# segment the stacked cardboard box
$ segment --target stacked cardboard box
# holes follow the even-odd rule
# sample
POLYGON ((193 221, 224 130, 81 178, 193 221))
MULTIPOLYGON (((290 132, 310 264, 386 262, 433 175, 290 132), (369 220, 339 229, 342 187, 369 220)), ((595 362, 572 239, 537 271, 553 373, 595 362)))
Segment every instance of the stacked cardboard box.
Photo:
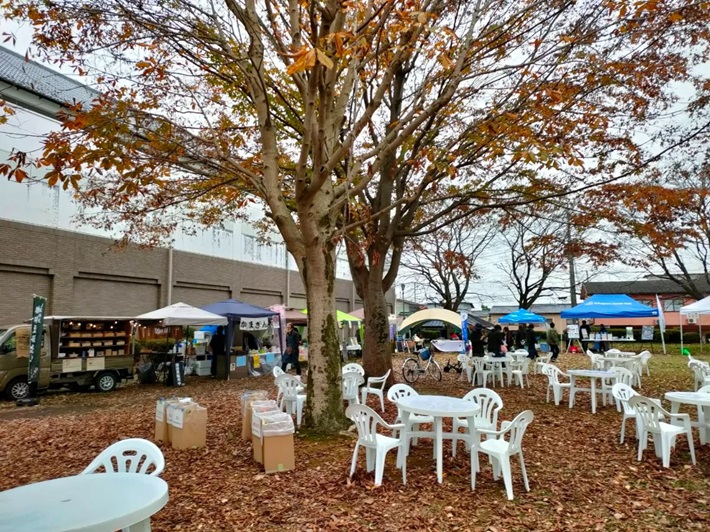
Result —
POLYGON ((294 440, 294 425, 293 420, 290 415, 283 413, 279 413, 261 417, 261 424, 262 438, 263 446, 262 451, 264 471, 267 473, 287 471, 295 469, 294 440))
POLYGON ((190 398, 174 398, 172 399, 159 399, 156 404, 155 427, 155 440, 160 441, 171 442, 174 449, 184 449, 196 447, 204 447, 206 443, 207 410, 196 403, 190 398))
POLYGON ((243 422, 242 427, 242 439, 245 441, 251 441, 252 436, 251 432, 252 414, 251 404, 256 401, 264 401, 268 399, 268 393, 264 390, 258 390, 254 391, 247 391, 242 396, 242 418, 243 422))
POLYGON ((261 420, 265 416, 276 414, 281 412, 275 401, 271 400, 265 401, 255 401, 251 402, 250 406, 252 413, 251 432, 252 436, 253 456, 254 460, 259 463, 263 463, 263 448, 261 424, 261 420))

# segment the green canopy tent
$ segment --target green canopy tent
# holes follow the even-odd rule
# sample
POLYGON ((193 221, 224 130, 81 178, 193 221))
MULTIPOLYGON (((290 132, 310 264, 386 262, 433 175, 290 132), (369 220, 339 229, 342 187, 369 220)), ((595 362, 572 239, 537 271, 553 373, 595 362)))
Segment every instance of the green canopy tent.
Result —
MULTIPOLYGON (((364 331, 363 320, 342 311, 336 309, 336 321, 343 325, 340 332, 345 333, 345 324, 347 324, 348 330, 348 337, 355 337, 355 331, 359 330, 361 338, 364 338, 364 331)), ((302 310, 302 313, 308 314, 308 308, 302 310)), ((348 341, 348 338, 341 338, 342 341, 348 341)), ((344 337, 344 334, 340 335, 344 337)))

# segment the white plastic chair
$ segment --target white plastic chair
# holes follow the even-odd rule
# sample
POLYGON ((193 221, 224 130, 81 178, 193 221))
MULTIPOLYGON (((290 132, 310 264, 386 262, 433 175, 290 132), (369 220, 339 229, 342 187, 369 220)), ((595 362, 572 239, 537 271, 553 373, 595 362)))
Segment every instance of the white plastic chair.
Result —
POLYGON ((533 367, 533 371, 536 376, 540 370, 541 373, 542 364, 550 364, 551 359, 552 357, 552 353, 547 353, 549 354, 542 355, 537 358, 533 367))
MULTIPOLYGON (((700 439, 701 446, 707 443, 705 436, 705 429, 710 429, 710 420, 706 420, 705 417, 704 406, 697 406, 698 420, 697 425, 699 429, 700 439)), ((696 391, 699 393, 705 393, 710 394, 710 384, 708 384, 703 386, 696 391)))
POLYGON ((131 438, 114 443, 99 454, 81 474, 93 474, 103 466, 105 473, 126 473, 147 474, 151 476, 159 476, 164 469, 165 463, 164 457, 160 449, 153 443, 147 440, 138 438, 131 438))
POLYGON ((476 385, 479 384, 479 380, 481 386, 485 388, 489 379, 492 378, 492 371, 487 369, 486 368, 486 360, 481 357, 472 357, 471 361, 473 366, 472 384, 476 385))
POLYGON ((342 374, 344 374, 350 372, 356 372, 360 374, 360 375, 364 377, 365 373, 364 369, 360 364, 354 363, 349 363, 342 367, 342 374))
POLYGON ((510 368, 508 364, 504 369, 503 364, 499 359, 503 357, 495 357, 493 353, 488 352, 483 358, 492 376, 492 382, 495 387, 495 378, 498 377, 501 386, 505 386, 504 374, 508 376, 508 384, 510 384, 510 376, 509 372, 510 368))
POLYGON ((366 399, 368 394, 376 395, 379 399, 382 413, 384 410, 384 387, 391 372, 389 369, 383 377, 369 377, 365 386, 361 390, 361 400, 362 404, 366 404, 366 399))
POLYGON ((694 388, 696 391, 701 387, 707 384, 710 384, 710 368, 707 364, 702 361, 696 359, 689 362, 688 366, 694 373, 694 388))
POLYGON ((358 436, 353 455, 349 478, 353 475, 356 467, 358 452, 361 445, 366 451, 366 467, 368 472, 375 470, 375 486, 381 485, 383 476, 386 455, 388 451, 394 448, 398 448, 397 467, 401 467, 402 459, 402 445, 400 439, 377 433, 377 426, 380 425, 388 430, 399 431, 405 427, 401 424, 389 425, 371 408, 365 405, 349 405, 344 414, 354 422, 358 432, 358 436))
MULTIPOLYGON (((478 429, 496 430, 497 426, 498 414, 504 405, 502 399, 495 391, 485 388, 477 388, 467 393, 462 399, 474 402, 481 408, 474 418, 474 433, 473 437, 480 439, 478 429)), ((453 417, 453 434, 455 434, 452 439, 452 456, 456 456, 458 440, 464 440, 466 443, 466 449, 470 448, 470 442, 471 434, 467 419, 453 417), (465 428, 465 434, 459 434, 459 428, 465 428)))
MULTIPOLYGON (((395 405, 397 400, 406 397, 419 395, 415 390, 406 384, 399 383, 389 388, 387 395, 387 399, 395 405)), ((422 415, 411 413, 408 418, 409 422, 408 430, 415 431, 419 431, 419 424, 429 423, 433 424, 434 420, 433 416, 422 415)), ((398 414, 395 423, 399 424, 402 419, 401 411, 398 406, 398 414)), ((418 441, 418 438, 412 438, 412 444, 416 445, 418 441)), ((434 438, 434 434, 432 430, 431 437, 434 438)))
POLYGON ((526 358, 521 362, 515 362, 511 363, 511 378, 515 377, 519 384, 521 388, 524 388, 524 380, 527 380, 527 386, 530 387, 529 380, 529 366, 532 359, 526 358))
POLYGON ((508 500, 513 500, 512 478, 510 464, 511 456, 518 455, 526 491, 530 491, 522 450, 522 440, 527 427, 534 418, 533 411, 527 410, 522 412, 511 422, 502 422, 502 430, 498 431, 482 429, 477 429, 480 435, 494 436, 483 441, 474 440, 471 452, 471 482, 472 490, 475 490, 476 474, 479 468, 478 452, 486 454, 492 459, 494 480, 497 480, 502 471, 508 500), (506 434, 510 435, 509 440, 505 439, 506 434))
MULTIPOLYGON (((636 413, 635 411, 628 402, 630 398, 639 395, 630 385, 622 382, 618 382, 612 386, 612 396, 616 399, 617 403, 621 405, 622 409, 622 421, 620 437, 620 443, 624 443, 625 435, 625 427, 627 419, 632 419, 637 420, 636 413)), ((636 425, 637 429, 636 437, 638 438, 640 433, 639 424, 637 421, 636 425)))
POLYGON ((360 398, 359 387, 364 381, 363 376, 358 373, 359 372, 347 372, 342 375, 342 387, 343 399, 348 401, 349 406, 360 403, 360 398))
MULTIPOLYGON (((616 377, 611 379, 603 378, 602 381, 602 393, 613 397, 613 386, 617 383, 622 383, 632 387, 635 380, 635 375, 629 370, 623 367, 613 367, 608 370, 615 373, 616 377)), ((619 401, 615 398, 617 407, 617 411, 621 412, 621 406, 619 401)))
POLYGON ((670 467, 670 453, 675 441, 676 435, 685 434, 688 441, 692 464, 696 463, 690 418, 688 414, 672 414, 664 409, 656 402, 646 397, 637 395, 629 398, 629 404, 634 410, 639 421, 640 429, 639 443, 637 460, 640 461, 648 443, 649 434, 653 435, 654 444, 657 456, 662 458, 663 467, 670 467), (664 422, 665 418, 682 422, 682 426, 664 422))
POLYGON ((553 397, 556 405, 559 405, 562 399, 564 389, 570 390, 570 382, 560 382, 560 377, 569 378, 569 376, 552 364, 543 364, 541 368, 542 374, 548 377, 548 383, 546 396, 546 400, 548 403, 551 388, 553 392, 553 397))
POLYGON ((605 352, 605 356, 608 356, 615 357, 621 354, 621 352, 619 349, 613 348, 611 349, 610 349, 605 352))
POLYGON ((276 383, 283 396, 283 406, 288 414, 292 415, 296 413, 297 425, 300 427, 302 419, 303 405, 306 400, 306 394, 299 393, 303 390, 301 381, 297 378, 287 374, 279 376, 276 380, 276 383))
MULTIPOLYGON (((276 401, 280 409, 283 409, 283 395, 282 390, 277 384, 277 397, 276 401)), ((272 374, 275 379, 275 384, 277 378, 282 375, 286 374, 280 367, 276 366, 272 369, 272 374)), ((301 385, 297 393, 303 393, 304 389, 303 385, 301 385)), ((295 376, 299 380, 300 382, 300 376, 295 376)))
POLYGON ((468 382, 472 382, 473 368, 470 357, 465 354, 459 354, 457 357, 457 361, 463 366, 463 370, 461 374, 461 380, 465 376, 468 382))
POLYGON ((642 351, 639 355, 641 361, 642 367, 642 369, 645 369, 647 377, 648 376, 650 376, 650 372, 648 363, 650 359, 653 355, 650 351, 646 350, 647 351, 642 351))

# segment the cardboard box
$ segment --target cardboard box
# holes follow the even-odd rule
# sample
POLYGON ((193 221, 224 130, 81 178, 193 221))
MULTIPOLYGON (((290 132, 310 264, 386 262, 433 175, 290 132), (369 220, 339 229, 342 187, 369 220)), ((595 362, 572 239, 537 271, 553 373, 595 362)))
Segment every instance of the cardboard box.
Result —
POLYGON ((260 464, 263 464, 263 441, 261 437, 254 434, 252 435, 253 460, 260 464))
POLYGON ((206 443, 207 409, 195 403, 183 404, 177 404, 173 403, 167 408, 171 412, 170 421, 172 427, 171 438, 172 445, 174 449, 188 449, 198 447, 204 447, 206 443))
POLYGON ((266 415, 261 418, 261 432, 262 454, 264 470, 267 473, 279 472, 293 470, 295 466, 294 439, 294 426, 293 421, 290 415, 282 413, 266 415))
MULTIPOLYGON (((165 410, 164 415, 166 426, 165 439, 162 441, 168 442, 172 442, 172 435, 173 427, 171 424, 171 420, 172 412, 168 410, 169 406, 172 404, 183 404, 183 405, 192 403, 192 399, 188 397, 180 398, 174 397, 169 399, 161 399, 158 401, 163 401, 165 410)), ((157 409, 156 411, 156 418, 157 416, 157 409)))
POLYGON ((251 391, 245 392, 242 396, 242 439, 245 441, 251 441, 251 436, 252 414, 251 404, 256 401, 263 401, 267 399, 268 393, 263 390, 257 390, 255 391, 251 391))
POLYGON ((167 403, 163 398, 156 401, 155 424, 155 432, 154 439, 157 441, 162 441, 169 442, 168 426, 166 409, 167 403))
POLYGON ((276 436, 264 436, 263 441, 263 460, 264 472, 269 473, 287 471, 295 469, 294 437, 293 433, 291 434, 276 436))

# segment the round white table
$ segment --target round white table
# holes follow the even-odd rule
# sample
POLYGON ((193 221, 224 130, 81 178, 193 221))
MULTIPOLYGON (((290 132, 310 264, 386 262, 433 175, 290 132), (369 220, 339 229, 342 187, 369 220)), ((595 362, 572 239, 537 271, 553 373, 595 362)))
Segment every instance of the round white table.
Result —
MULTIPOLYGON (((592 413, 596 413, 597 402, 596 401, 596 379, 616 379, 617 374, 613 371, 593 370, 568 370, 567 373, 570 377, 569 408, 573 408, 575 393, 578 391, 591 391, 591 405, 592 413), (576 386, 576 378, 579 377, 590 378, 591 388, 581 388, 576 386)), ((604 406, 606 403, 606 397, 603 393, 602 399, 604 406)))
POLYGON ((696 392, 669 392, 664 395, 665 399, 671 402, 671 413, 678 413, 680 404, 684 404, 693 405, 698 407, 699 418, 697 423, 692 424, 698 426, 701 445, 704 445, 710 441, 710 393, 696 392), (700 415, 702 412, 702 418, 700 415))
POLYGON ((404 458, 402 462, 403 474, 406 474, 406 459, 409 449, 409 441, 411 437, 430 437, 430 433, 413 432, 408 430, 410 413, 434 417, 435 440, 434 445, 437 463, 437 479, 440 484, 443 480, 442 464, 443 460, 443 440, 445 435, 448 440, 454 438, 452 433, 443 434, 442 421, 444 417, 459 417, 466 418, 471 429, 475 426, 474 418, 481 408, 474 402, 453 397, 429 395, 407 396, 396 401, 402 415, 402 421, 405 427, 403 433, 405 449, 404 458))
POLYGON ((72 531, 97 532, 113 531, 129 527, 131 532, 150 532, 150 517, 164 507, 168 500, 168 484, 160 477, 131 473, 98 473, 59 478, 43 482, 39 482, 0 492, 0 532, 72 531))

